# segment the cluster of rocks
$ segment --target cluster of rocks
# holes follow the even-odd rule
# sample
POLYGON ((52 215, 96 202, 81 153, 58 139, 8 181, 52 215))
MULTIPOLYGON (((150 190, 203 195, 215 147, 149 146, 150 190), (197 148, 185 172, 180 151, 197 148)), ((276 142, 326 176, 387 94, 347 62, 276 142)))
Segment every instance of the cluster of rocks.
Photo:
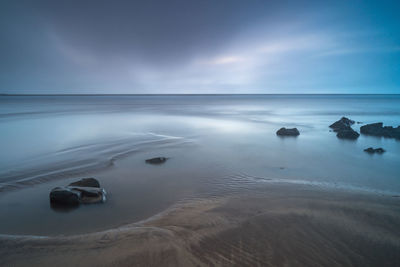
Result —
POLYGON ((280 129, 275 133, 279 136, 296 136, 300 135, 300 133, 297 128, 286 128, 284 127, 280 129))
MULTIPOLYGON (((362 134, 374 136, 390 138, 394 138, 400 140, 400 125, 396 128, 389 126, 383 126, 382 121, 377 123, 367 124, 360 127, 360 133, 362 134)), ((333 131, 337 132, 337 137, 347 139, 356 139, 361 135, 350 127, 356 122, 345 117, 343 117, 328 127, 333 128, 333 131)), ((386 151, 382 148, 376 148, 370 147, 363 150, 366 152, 372 154, 381 154, 386 151)))
POLYGON ((50 195, 49 194, 51 204, 70 206, 77 206, 80 204, 86 204, 104 202, 106 199, 106 191, 100 187, 100 183, 96 179, 92 178, 84 178, 80 180, 72 183, 67 186, 63 187, 57 187, 51 190, 50 195))
POLYGON ((337 132, 337 137, 343 139, 353 139, 351 140, 357 139, 360 135, 359 133, 352 129, 351 124, 352 126, 355 122, 345 117, 342 117, 341 119, 335 122, 329 126, 329 127, 333 129, 334 132, 337 132))
MULTIPOLYGON (((394 138, 400 141, 400 125, 396 128, 389 126, 383 126, 382 122, 364 125, 360 127, 360 133, 367 135, 383 137, 390 138, 394 138)), ((335 122, 329 126, 333 131, 337 133, 336 136, 341 139, 348 139, 353 140, 357 139, 360 135, 358 132, 352 129, 352 125, 356 122, 346 117, 342 117, 341 119, 335 122)), ((279 136, 296 136, 301 135, 297 128, 287 128, 283 127, 275 133, 279 136)), ((382 154, 386 151, 382 148, 376 148, 370 147, 363 150, 370 154, 382 154)), ((357 124, 361 124, 361 122, 357 122, 357 124)))
POLYGON ((394 138, 398 140, 400 140, 400 125, 396 128, 395 128, 391 126, 383 126, 383 122, 377 122, 379 123, 374 123, 365 125, 360 127, 360 131, 362 134, 376 136, 390 138, 394 138))
MULTIPOLYGON (((400 140, 400 125, 396 128, 389 126, 383 126, 383 122, 374 123, 365 125, 360 127, 360 133, 367 135, 378 136, 380 137, 393 138, 400 140)), ((356 122, 343 116, 341 119, 335 122, 329 126, 333 131, 337 133, 336 136, 341 139, 349 139, 353 140, 357 139, 360 135, 358 132, 352 129, 352 125, 356 122)), ((279 136, 296 136, 300 135, 299 129, 295 128, 288 128, 282 127, 275 133, 279 136)), ((359 124, 362 122, 357 122, 359 124)), ((153 158, 149 160, 154 160, 153 158)))

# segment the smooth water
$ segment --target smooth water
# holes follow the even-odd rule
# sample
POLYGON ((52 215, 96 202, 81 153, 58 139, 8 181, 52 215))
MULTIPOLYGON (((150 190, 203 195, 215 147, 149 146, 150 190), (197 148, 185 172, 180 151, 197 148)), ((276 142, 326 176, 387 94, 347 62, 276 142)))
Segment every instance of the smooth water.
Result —
POLYGON ((400 126, 400 95, 174 95, 164 96, 0 96, 0 234, 26 234, 53 235, 91 232, 108 229, 145 219, 167 208, 177 202, 193 198, 233 193, 239 190, 246 190, 250 192, 260 184, 282 182, 330 188, 339 188, 397 195, 400 191, 400 141, 361 135, 356 141, 340 140, 328 129, 330 124, 344 116, 363 123, 353 125, 357 132, 364 123, 382 122, 386 125, 400 126), (85 205, 73 210, 65 211, 50 209, 48 194, 53 187, 67 184, 79 178, 88 176, 97 177, 109 193, 107 202, 99 205, 85 205), (301 133, 298 138, 279 138, 275 133, 280 127, 297 127, 301 133), (145 164, 144 159, 156 156, 165 156, 170 159, 164 164, 157 166, 145 164), (370 146, 383 148, 388 151, 382 155, 369 155, 362 150, 370 146))

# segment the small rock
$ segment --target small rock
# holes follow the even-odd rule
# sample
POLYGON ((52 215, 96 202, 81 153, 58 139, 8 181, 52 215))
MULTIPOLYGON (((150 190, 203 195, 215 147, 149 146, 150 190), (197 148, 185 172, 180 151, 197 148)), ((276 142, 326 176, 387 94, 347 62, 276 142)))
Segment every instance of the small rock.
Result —
POLYGON ((297 128, 286 129, 285 127, 284 127, 280 129, 275 133, 279 136, 298 136, 300 134, 297 128))
POLYGON ((371 147, 368 148, 363 150, 366 152, 370 154, 374 154, 376 153, 381 154, 385 152, 386 151, 382 148, 377 148, 375 149, 371 147))
POLYGON ((341 130, 337 132, 337 137, 341 139, 353 139, 351 140, 357 139, 360 135, 359 133, 355 131, 350 127, 351 128, 341 130))
POLYGON ((346 130, 352 127, 350 126, 353 125, 355 123, 354 121, 349 119, 345 117, 342 117, 341 119, 335 122, 328 127, 332 128, 335 132, 337 132, 341 130, 346 130))
POLYGON ((155 157, 157 158, 146 159, 145 162, 149 164, 161 164, 165 162, 166 162, 167 158, 163 157, 155 157))
POLYGON ((84 178, 80 180, 69 184, 69 186, 87 187, 93 187, 100 188, 100 184, 99 181, 94 178, 84 178))
POLYGON ((74 191, 78 191, 81 193, 80 196, 80 203, 87 204, 93 203, 104 202, 106 199, 106 192, 103 188, 87 187, 67 187, 74 191))
POLYGON ((52 203, 71 206, 75 206, 80 204, 81 192, 79 191, 73 190, 69 188, 63 187, 57 187, 53 189, 52 189, 50 193, 50 202, 52 203))

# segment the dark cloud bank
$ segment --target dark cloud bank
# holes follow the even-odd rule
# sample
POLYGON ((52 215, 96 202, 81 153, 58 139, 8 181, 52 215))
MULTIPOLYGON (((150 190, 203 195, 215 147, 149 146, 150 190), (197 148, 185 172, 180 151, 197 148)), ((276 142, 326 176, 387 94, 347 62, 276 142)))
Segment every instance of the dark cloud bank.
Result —
POLYGON ((400 32, 399 5, 394 1, 336 1, 332 2, 310 1, 1 1, 0 6, 0 71, 0 93, 399 93, 400 75, 400 32))

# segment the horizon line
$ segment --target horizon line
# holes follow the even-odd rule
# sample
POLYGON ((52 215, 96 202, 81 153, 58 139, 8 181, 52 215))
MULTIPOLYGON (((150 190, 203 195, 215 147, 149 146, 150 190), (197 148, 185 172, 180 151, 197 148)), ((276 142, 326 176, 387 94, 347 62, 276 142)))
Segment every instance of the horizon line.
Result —
POLYGON ((348 96, 355 95, 400 95, 400 93, 203 93, 205 94, 197 93, 169 93, 161 94, 157 93, 153 94, 151 93, 137 94, 16 94, 0 93, 0 96, 220 96, 249 95, 247 96, 256 95, 338 95, 336 96, 343 95, 350 95, 348 96))

